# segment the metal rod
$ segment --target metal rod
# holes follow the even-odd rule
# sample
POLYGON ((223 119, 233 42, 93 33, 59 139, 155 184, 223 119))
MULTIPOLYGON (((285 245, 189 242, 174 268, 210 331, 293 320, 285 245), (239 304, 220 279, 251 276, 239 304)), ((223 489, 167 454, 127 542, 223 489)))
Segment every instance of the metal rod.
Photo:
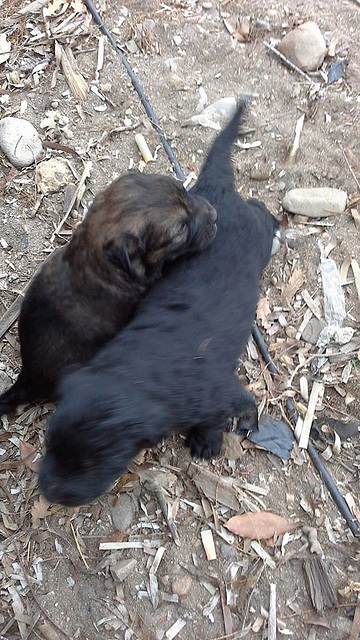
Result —
MULTIPOLYGON (((315 467, 321 476, 331 496, 354 536, 360 537, 360 525, 354 517, 345 500, 336 485, 331 475, 323 463, 315 446, 309 440, 307 450, 312 461, 315 467)), ((274 376, 279 374, 268 352, 266 344, 257 326, 254 325, 252 333, 261 354, 268 367, 269 372, 274 376)), ((291 398, 287 398, 286 404, 290 420, 296 422, 298 414, 294 403, 291 398)))

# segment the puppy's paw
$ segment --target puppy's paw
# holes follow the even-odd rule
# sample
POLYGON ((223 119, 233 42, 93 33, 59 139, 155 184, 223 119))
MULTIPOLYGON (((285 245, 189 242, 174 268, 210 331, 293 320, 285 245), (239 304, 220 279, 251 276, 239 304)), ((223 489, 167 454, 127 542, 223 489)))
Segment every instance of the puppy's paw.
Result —
POLYGON ((205 434, 193 428, 188 435, 186 441, 186 446, 188 446, 191 452, 193 458, 208 460, 219 455, 222 447, 222 431, 216 431, 216 433, 211 433, 205 434))
POLYGON ((248 431, 258 431, 258 414, 256 406, 254 402, 254 406, 249 406, 245 408, 242 412, 237 415, 237 422, 236 433, 241 434, 248 431))

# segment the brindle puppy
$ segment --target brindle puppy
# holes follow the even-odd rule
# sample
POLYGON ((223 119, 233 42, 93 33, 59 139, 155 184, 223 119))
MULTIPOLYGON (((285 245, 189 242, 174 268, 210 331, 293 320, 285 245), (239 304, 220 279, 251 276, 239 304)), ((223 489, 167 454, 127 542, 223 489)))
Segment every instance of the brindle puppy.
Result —
POLYGON ((130 320, 138 303, 152 285, 161 275, 165 261, 172 261, 182 255, 204 250, 216 235, 216 210, 201 197, 187 193, 180 183, 169 177, 128 173, 118 179, 96 197, 85 219, 75 232, 70 242, 51 256, 31 284, 23 300, 19 321, 19 337, 21 349, 22 369, 14 385, 0 397, 0 414, 13 410, 18 404, 43 399, 54 399, 57 384, 64 369, 70 365, 85 363, 130 320))

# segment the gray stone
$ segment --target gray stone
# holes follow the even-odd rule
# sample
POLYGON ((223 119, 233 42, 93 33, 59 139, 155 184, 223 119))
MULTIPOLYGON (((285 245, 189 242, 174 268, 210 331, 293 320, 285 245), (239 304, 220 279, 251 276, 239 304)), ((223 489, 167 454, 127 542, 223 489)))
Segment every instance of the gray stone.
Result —
POLYGON ((128 529, 132 523, 135 516, 136 510, 136 505, 132 497, 127 494, 121 494, 119 499, 117 503, 111 509, 111 515, 114 526, 117 530, 124 531, 128 529))
POLYGON ((282 201, 283 208, 292 213, 304 216, 316 218, 325 217, 332 215, 341 213, 345 210, 347 202, 347 195, 344 191, 328 187, 322 187, 318 188, 295 188, 287 192, 282 201))
POLYGON ((12 384, 12 380, 10 378, 4 371, 0 370, 0 394, 4 393, 7 389, 9 389, 12 384))
POLYGON ((232 559, 236 557, 237 556, 237 552, 235 548, 223 542, 220 546, 220 551, 222 556, 226 559, 232 559))
POLYGON ((132 558, 127 559, 119 560, 115 565, 110 567, 110 571, 115 581, 119 582, 123 582, 134 570, 137 564, 137 560, 132 558))
POLYGON ((312 317, 309 321, 305 327, 301 336, 302 340, 311 344, 315 345, 323 328, 326 326, 326 322, 315 317, 312 317))
POLYGON ((322 63, 324 59, 326 51, 326 44, 321 32, 316 23, 309 21, 296 28, 286 35, 278 46, 279 51, 285 55, 289 60, 305 71, 314 71, 318 69, 322 63))
POLYGON ((0 147, 4 153, 15 167, 21 168, 32 164, 39 159, 43 152, 43 148, 41 140, 35 128, 31 123, 24 119, 12 117, 6 117, 0 120, 0 147))

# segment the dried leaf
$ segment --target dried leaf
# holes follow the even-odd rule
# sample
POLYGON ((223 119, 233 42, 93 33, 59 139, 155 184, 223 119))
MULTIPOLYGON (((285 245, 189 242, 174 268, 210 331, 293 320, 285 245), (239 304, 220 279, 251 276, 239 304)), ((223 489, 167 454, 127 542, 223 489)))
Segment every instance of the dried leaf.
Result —
POLYGON ((31 509, 32 522, 32 526, 34 529, 39 527, 40 520, 50 515, 52 513, 49 510, 50 503, 46 500, 44 496, 40 495, 39 500, 35 501, 31 509))
POLYGON ((267 318, 271 311, 267 297, 263 297, 259 300, 256 312, 256 316, 257 320, 261 322, 262 326, 266 329, 267 329, 271 326, 267 318))
POLYGON ((275 533, 279 536, 287 532, 293 531, 301 525, 297 522, 292 522, 283 517, 273 513, 265 511, 254 513, 249 512, 230 518, 224 526, 233 533, 246 538, 261 540, 266 540, 273 537, 275 533))
POLYGON ((20 441, 20 458, 24 463, 26 467, 35 472, 38 472, 40 463, 40 459, 33 461, 37 454, 35 447, 28 442, 20 441))
POLYGON ((301 269, 295 269, 290 277, 288 282, 283 288, 283 296, 285 301, 287 305, 290 305, 293 298, 299 289, 301 288, 305 281, 306 276, 306 272, 301 269))

